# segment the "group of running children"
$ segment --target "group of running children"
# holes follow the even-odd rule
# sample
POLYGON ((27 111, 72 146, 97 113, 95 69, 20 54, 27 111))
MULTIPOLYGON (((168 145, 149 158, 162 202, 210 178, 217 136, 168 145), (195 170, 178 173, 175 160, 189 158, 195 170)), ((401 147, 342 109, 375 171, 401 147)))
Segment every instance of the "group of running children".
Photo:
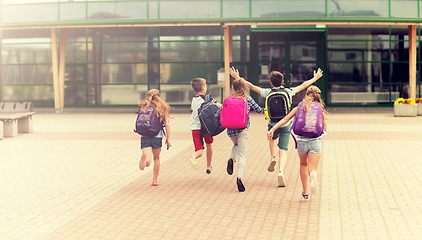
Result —
MULTIPOLYGON (((303 188, 302 195, 303 199, 309 199, 308 182, 310 182, 310 192, 315 193, 318 187, 317 176, 317 166, 322 152, 321 139, 327 129, 324 104, 321 98, 321 92, 319 88, 311 85, 323 75, 321 68, 314 72, 314 77, 293 88, 285 88, 283 74, 277 71, 272 71, 269 75, 271 88, 262 88, 254 85, 240 76, 238 70, 232 67, 229 72, 234 79, 232 85, 234 93, 230 98, 237 100, 242 99, 248 112, 252 110, 258 113, 264 114, 264 110, 247 94, 246 87, 266 98, 266 111, 272 104, 274 109, 279 108, 281 112, 278 117, 265 112, 266 117, 269 121, 268 126, 267 138, 269 142, 270 156, 268 163, 268 172, 274 172, 278 161, 278 187, 286 187, 286 181, 284 171, 287 159, 287 153, 291 131, 293 129, 297 149, 300 160, 300 175, 303 188), (291 110, 292 96, 307 88, 305 96, 298 106, 291 110), (287 100, 281 103, 277 98, 270 104, 268 98, 275 93, 281 93, 287 100), (279 153, 277 159, 275 143, 277 137, 279 153)), ((160 167, 160 155, 162 144, 162 138, 166 135, 167 150, 171 145, 170 138, 170 106, 161 99, 159 89, 150 89, 147 94, 147 98, 139 102, 139 109, 135 131, 141 135, 141 145, 142 155, 139 166, 142 171, 151 164, 152 158, 154 161, 152 186, 156 186, 160 167), (155 129, 142 132, 141 125, 147 126, 151 129, 154 121, 158 123, 155 129)), ((219 110, 215 114, 215 119, 220 120, 224 107, 209 95, 206 94, 207 90, 206 80, 202 78, 195 78, 190 82, 196 94, 192 99, 191 106, 190 128, 192 135, 195 151, 188 158, 190 163, 195 170, 200 169, 196 160, 202 156, 204 150, 206 151, 207 165, 206 173, 210 174, 212 170, 212 151, 213 135, 204 131, 198 111, 204 103, 210 102, 217 106, 219 110)), ((236 181, 239 193, 245 191, 243 179, 246 163, 246 153, 248 142, 248 129, 250 125, 249 114, 243 126, 234 128, 227 127, 227 133, 233 143, 231 155, 227 163, 227 173, 232 176, 235 163, 237 164, 237 177, 236 181)))

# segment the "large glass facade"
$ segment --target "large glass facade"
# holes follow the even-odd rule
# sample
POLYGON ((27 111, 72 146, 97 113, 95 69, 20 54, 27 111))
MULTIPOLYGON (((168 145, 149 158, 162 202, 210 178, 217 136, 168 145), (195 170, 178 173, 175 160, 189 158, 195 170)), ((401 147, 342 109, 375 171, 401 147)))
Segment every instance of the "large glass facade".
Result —
MULTIPOLYGON (((3 0, 1 4, 1 24, 2 54, 0 80, 0 100, 32 100, 35 105, 54 106, 51 40, 50 28, 30 28, 36 26, 49 26, 61 25, 57 34, 66 34, 65 101, 66 106, 132 105, 146 96, 148 89, 157 88, 162 91, 164 99, 174 106, 187 106, 194 93, 190 85, 190 79, 197 77, 207 78, 209 92, 217 99, 222 99, 222 89, 217 82, 217 71, 224 66, 224 36, 222 23, 239 22, 281 21, 352 20, 404 22, 409 21, 418 22, 422 11, 422 0, 234 0, 138 0, 3 0), (189 23, 202 23, 208 26, 190 26, 189 23), (173 23, 181 23, 186 26, 168 26, 173 23), (66 30, 62 26, 69 26, 66 30)), ((373 25, 355 26, 350 25, 323 25, 321 30, 309 25, 271 26, 253 26, 240 24, 233 28, 233 63, 245 77, 257 69, 265 70, 273 65, 251 66, 255 56, 251 56, 251 32, 310 32, 317 31, 326 33, 325 47, 308 42, 286 40, 290 44, 274 41, 262 41, 258 47, 262 50, 259 61, 287 61, 285 66, 278 63, 278 69, 288 69, 290 85, 310 78, 311 69, 318 67, 315 63, 318 50, 326 47, 324 73, 328 104, 390 105, 397 97, 407 97, 409 93, 409 47, 408 26, 373 25)), ((419 71, 417 77, 417 97, 421 93, 419 71)), ((418 72, 420 68, 419 36, 417 47, 418 72)))
MULTIPOLYGON (((409 98, 409 48, 408 27, 389 27, 391 26, 379 27, 375 26, 368 28, 344 26, 338 26, 336 27, 328 27, 327 47, 328 75, 328 104, 356 104, 360 105, 375 104, 389 104, 399 97, 409 98)), ((420 77, 418 72, 417 77, 417 95, 420 95, 420 77)), ((417 72, 420 66, 420 53, 418 56, 417 72)), ((419 53, 419 41, 417 41, 417 48, 419 53)))

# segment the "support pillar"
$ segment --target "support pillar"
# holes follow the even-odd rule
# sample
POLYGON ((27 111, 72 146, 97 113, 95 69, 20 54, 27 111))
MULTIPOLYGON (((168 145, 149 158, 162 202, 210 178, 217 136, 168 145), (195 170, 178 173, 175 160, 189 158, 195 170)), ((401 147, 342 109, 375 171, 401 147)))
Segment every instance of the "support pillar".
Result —
POLYGON ((409 97, 413 99, 413 101, 416 97, 416 63, 417 65, 416 57, 417 54, 416 51, 417 42, 416 44, 417 29, 416 25, 409 25, 408 30, 409 28, 409 97))
POLYGON ((224 52, 225 72, 225 83, 224 98, 227 98, 231 93, 231 89, 230 85, 231 81, 229 71, 230 66, 232 62, 232 58, 233 38, 233 26, 224 26, 224 52))

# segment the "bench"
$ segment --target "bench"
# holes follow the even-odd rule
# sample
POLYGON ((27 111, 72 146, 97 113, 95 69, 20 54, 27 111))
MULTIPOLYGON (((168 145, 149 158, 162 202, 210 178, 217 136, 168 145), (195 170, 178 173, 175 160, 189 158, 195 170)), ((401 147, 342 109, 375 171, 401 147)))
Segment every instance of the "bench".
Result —
POLYGON ((3 137, 15 137, 19 133, 29 133, 33 132, 32 121, 32 115, 36 113, 33 111, 33 107, 32 102, 0 102, 0 139, 3 139, 3 137))

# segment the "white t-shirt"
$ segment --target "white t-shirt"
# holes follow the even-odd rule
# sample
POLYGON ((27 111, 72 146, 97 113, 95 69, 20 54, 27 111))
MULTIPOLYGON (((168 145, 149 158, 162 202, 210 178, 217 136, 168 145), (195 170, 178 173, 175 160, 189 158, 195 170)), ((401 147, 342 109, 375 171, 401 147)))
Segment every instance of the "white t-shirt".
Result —
MULTIPOLYGON (((201 125, 198 114, 198 110, 202 104, 203 103, 205 102, 205 95, 200 95, 198 96, 194 96, 192 99, 191 105, 191 109, 192 113, 190 119, 190 130, 199 130, 201 129, 201 125)), ((215 103, 215 100, 210 96, 211 101, 214 101, 215 103)))
MULTIPOLYGON (((292 97, 295 95, 295 91, 294 88, 284 88, 284 86, 279 86, 281 87, 274 87, 274 89, 285 89, 289 96, 290 100, 291 101, 292 101, 292 97)), ((261 96, 264 98, 266 98, 269 94, 271 92, 272 88, 263 88, 261 92, 261 96)), ((292 118, 285 124, 280 127, 280 128, 288 126, 292 123, 293 119, 294 118, 292 118)), ((278 124, 271 121, 269 121, 269 124, 272 126, 278 124)))

